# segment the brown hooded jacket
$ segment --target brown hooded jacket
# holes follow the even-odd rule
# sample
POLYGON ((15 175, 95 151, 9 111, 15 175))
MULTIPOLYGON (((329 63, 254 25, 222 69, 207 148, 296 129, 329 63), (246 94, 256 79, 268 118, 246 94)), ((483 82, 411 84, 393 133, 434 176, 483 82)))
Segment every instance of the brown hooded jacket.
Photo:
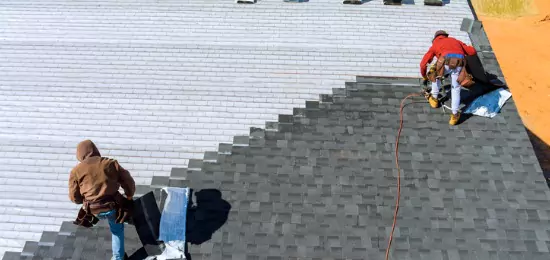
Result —
POLYGON ((81 204, 85 202, 94 202, 113 197, 117 194, 120 187, 122 187, 127 197, 133 197, 135 190, 135 183, 129 172, 119 165, 117 161, 112 159, 106 158, 101 156, 97 148, 91 140, 86 140, 79 143, 77 147, 77 152, 76 156, 80 163, 71 170, 69 180, 69 197, 71 201, 77 204, 81 204))

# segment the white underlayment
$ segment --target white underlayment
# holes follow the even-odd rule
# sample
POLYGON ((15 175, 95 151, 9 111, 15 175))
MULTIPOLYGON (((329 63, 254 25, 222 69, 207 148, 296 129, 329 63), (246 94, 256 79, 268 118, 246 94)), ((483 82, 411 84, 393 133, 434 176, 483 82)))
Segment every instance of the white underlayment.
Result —
POLYGON ((353 81, 356 75, 398 76, 417 77, 419 59, 429 46, 432 35, 439 28, 467 42, 467 35, 459 31, 461 19, 472 17, 466 0, 452 0, 445 7, 426 7, 418 0, 416 5, 382 6, 382 0, 373 0, 360 6, 342 5, 340 1, 316 0, 301 4, 285 3, 280 0, 264 0, 252 5, 237 5, 231 0, 79 0, 1 0, 0 5, 0 258, 6 250, 21 250, 26 240, 39 240, 42 230, 57 231, 62 220, 74 219, 76 206, 67 201, 67 173, 76 162, 74 154, 76 144, 86 138, 92 139, 106 156, 116 157, 134 176, 138 184, 149 184, 152 175, 167 176, 171 168, 186 166, 189 158, 202 158, 204 151, 215 151, 220 142, 231 142, 234 135, 246 135, 250 126, 263 127, 265 121, 275 121, 278 114, 290 114, 293 107, 303 107, 306 100, 317 100, 319 95, 344 86, 344 81, 353 81))

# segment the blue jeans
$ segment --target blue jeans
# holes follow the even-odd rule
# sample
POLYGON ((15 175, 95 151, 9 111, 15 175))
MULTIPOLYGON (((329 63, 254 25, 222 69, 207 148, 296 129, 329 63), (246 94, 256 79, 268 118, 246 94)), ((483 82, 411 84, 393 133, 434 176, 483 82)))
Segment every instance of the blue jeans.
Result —
POLYGON ((112 244, 113 260, 123 260, 125 255, 124 240, 124 224, 120 224, 116 223, 116 210, 110 210, 110 211, 99 213, 98 216, 99 219, 107 219, 109 223, 111 234, 112 232, 112 244))

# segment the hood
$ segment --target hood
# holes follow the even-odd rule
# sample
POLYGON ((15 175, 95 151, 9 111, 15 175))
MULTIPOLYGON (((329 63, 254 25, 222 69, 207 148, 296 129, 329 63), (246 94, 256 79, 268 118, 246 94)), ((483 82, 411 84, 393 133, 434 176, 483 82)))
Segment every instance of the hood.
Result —
POLYGON ((87 140, 80 142, 77 147, 76 158, 81 162, 88 158, 97 156, 101 156, 98 149, 97 148, 94 143, 90 140, 87 140))

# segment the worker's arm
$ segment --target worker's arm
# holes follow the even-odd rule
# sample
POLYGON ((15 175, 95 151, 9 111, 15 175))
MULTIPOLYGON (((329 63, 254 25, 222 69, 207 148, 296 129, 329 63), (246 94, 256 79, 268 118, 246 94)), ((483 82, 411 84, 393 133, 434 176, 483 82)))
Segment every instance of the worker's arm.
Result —
POLYGON ((135 183, 129 172, 121 166, 119 164, 117 161, 114 161, 114 165, 116 170, 118 173, 118 181, 123 189, 127 198, 130 199, 134 196, 135 190, 135 183))
POLYGON ((433 48, 430 48, 423 57, 420 64, 420 71, 423 78, 426 78, 427 70, 427 65, 432 61, 435 56, 435 52, 434 52, 433 48))
POLYGON ((460 42, 466 55, 471 56, 473 56, 477 54, 477 53, 476 49, 472 46, 470 46, 461 41, 460 42))
POLYGON ((72 202, 76 204, 82 204, 83 202, 83 197, 80 192, 80 188, 79 186, 78 179, 73 171, 70 172, 69 183, 69 197, 72 202))

